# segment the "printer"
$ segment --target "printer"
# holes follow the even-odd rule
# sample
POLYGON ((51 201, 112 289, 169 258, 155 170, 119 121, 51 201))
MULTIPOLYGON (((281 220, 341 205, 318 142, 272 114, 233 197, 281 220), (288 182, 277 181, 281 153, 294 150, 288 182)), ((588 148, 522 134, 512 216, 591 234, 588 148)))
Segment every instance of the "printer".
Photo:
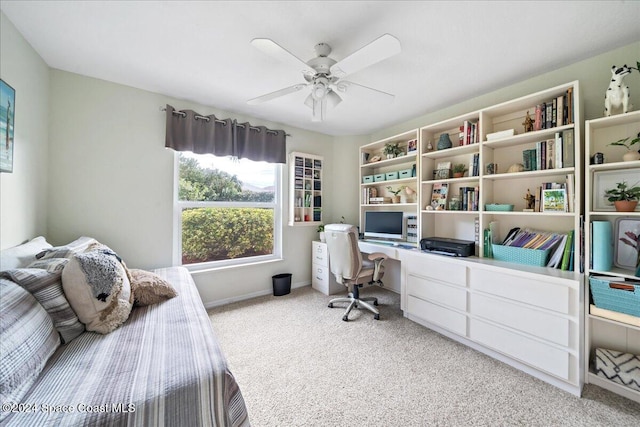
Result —
POLYGON ((421 239, 420 244, 421 250, 428 252, 451 256, 462 257, 473 256, 475 253, 475 243, 472 241, 441 237, 429 237, 421 239))

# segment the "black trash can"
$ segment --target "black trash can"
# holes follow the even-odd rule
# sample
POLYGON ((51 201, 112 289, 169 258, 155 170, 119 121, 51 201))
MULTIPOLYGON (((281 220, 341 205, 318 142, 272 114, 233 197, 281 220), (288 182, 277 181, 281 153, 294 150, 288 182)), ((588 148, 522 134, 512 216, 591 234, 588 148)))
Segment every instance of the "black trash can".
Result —
POLYGON ((285 295, 290 293, 291 289, 291 280, 292 274, 288 273, 279 274, 272 276, 273 288, 273 296, 280 296, 285 295))

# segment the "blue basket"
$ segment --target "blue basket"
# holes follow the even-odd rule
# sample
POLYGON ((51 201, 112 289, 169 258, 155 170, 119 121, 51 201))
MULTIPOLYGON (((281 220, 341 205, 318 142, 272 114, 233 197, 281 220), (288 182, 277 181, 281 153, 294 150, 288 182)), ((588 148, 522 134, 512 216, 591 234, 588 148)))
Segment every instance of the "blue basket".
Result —
POLYGON ((590 286, 594 304, 598 307, 601 308, 640 317, 640 284, 630 282, 626 282, 612 278, 602 278, 590 277, 590 286), (610 287, 610 283, 618 283, 633 287, 634 291, 618 289, 610 287))
POLYGON ((550 251, 550 249, 540 250, 492 244, 493 258, 497 260, 542 267, 546 266, 550 251))

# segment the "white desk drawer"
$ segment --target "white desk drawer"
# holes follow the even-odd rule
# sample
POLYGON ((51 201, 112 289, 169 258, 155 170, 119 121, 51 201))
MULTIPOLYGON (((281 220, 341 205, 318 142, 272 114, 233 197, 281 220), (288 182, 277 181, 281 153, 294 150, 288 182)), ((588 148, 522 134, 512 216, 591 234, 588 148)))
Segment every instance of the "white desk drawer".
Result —
POLYGON ((318 242, 314 241, 312 244, 312 263, 319 264, 328 268, 329 264, 329 257, 328 253, 327 244, 322 242, 318 242))
POLYGON ((570 354, 566 351, 545 344, 533 339, 501 328, 481 321, 477 319, 471 319, 469 332, 471 339, 487 346, 507 355, 565 380, 570 380, 570 354))
POLYGON ((412 274, 407 274, 407 294, 435 302, 455 308, 462 311, 466 311, 467 307, 466 289, 445 284, 426 278, 416 276, 412 274))
POLYGON ((472 294, 470 300, 470 313, 541 338, 568 347, 570 346, 570 323, 568 319, 550 313, 492 298, 485 295, 476 294, 472 294))
POLYGON ((466 327, 467 321, 465 315, 410 295, 407 297, 408 313, 435 324, 462 336, 466 336, 466 327))
POLYGON ((407 271, 413 274, 438 281, 466 287, 467 283, 467 273, 468 267, 458 260, 451 260, 444 256, 421 253, 413 253, 409 252, 402 255, 402 262, 405 263, 407 271))
POLYGON ((546 277, 540 274, 539 279, 526 278, 518 275, 516 270, 513 274, 502 273, 495 271, 490 271, 478 268, 471 269, 470 280, 471 289, 476 289, 487 293, 567 314, 572 312, 570 305, 570 288, 560 284, 545 282, 546 277))

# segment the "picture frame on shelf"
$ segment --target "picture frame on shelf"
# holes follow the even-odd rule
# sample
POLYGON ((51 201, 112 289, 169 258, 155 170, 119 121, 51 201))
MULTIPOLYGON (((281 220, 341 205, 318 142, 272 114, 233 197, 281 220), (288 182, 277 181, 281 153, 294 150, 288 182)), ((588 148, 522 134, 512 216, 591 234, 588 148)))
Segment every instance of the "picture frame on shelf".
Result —
POLYGON ((447 205, 449 184, 447 183, 434 183, 433 185, 431 201, 430 205, 436 210, 445 210, 447 205))
POLYGON ((567 212, 567 198, 566 189, 562 188, 563 189, 542 189, 542 212, 567 212))
MULTIPOLYGON (((624 170, 619 170, 597 171, 593 172, 593 192, 592 196, 593 204, 592 210, 597 211, 615 211, 615 206, 607 200, 605 193, 607 189, 615 188, 618 182, 626 181, 630 185, 636 183, 640 183, 640 170, 634 169, 628 169, 624 170)), ((636 207, 635 211, 640 211, 640 204, 636 207)))
POLYGON ((417 151, 417 139, 411 139, 413 140, 409 140, 407 144, 407 154, 409 154, 413 153, 417 151))
POLYGON ((446 161, 448 162, 441 162, 437 163, 436 169, 434 171, 434 179, 447 179, 451 178, 451 169, 452 165, 450 161, 446 161))
POLYGON ((636 248, 640 243, 640 218, 617 218, 615 225, 614 264, 619 268, 636 271, 638 258, 638 251, 636 248))

